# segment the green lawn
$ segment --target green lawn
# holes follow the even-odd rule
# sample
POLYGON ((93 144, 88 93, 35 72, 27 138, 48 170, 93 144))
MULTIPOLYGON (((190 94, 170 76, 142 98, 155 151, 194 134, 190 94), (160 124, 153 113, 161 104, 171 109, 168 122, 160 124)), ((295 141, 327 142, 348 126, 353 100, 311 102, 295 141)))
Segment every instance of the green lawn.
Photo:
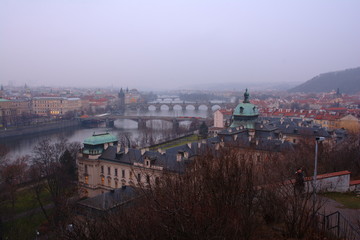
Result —
POLYGON ((360 209, 360 197, 357 197, 355 193, 344 193, 330 192, 328 193, 323 193, 322 195, 326 197, 330 198, 344 205, 345 208, 356 209, 360 209))
POLYGON ((39 229, 40 225, 46 221, 46 220, 43 213, 41 212, 40 212, 35 214, 28 216, 23 217, 16 220, 10 221, 3 224, 3 235, 4 239, 16 239, 14 240, 20 239, 18 240, 27 239, 35 239, 36 235, 36 231, 39 229))
MULTIPOLYGON (((15 204, 13 210, 10 208, 12 208, 11 201, 7 200, 1 204, 3 209, 7 209, 7 210, 12 212, 15 214, 21 213, 39 207, 39 205, 36 199, 34 191, 31 189, 25 189, 18 192, 17 192, 15 204)), ((44 190, 43 190, 40 195, 41 198, 44 204, 45 205, 51 202, 50 199, 50 195, 48 191, 44 190)))
MULTIPOLYGON (((13 208, 10 200, 8 198, 0 203, 0 212, 1 212, 9 216, 15 216, 22 213, 29 211, 31 211, 24 216, 4 223, 1 227, 4 239, 35 239, 35 232, 44 221, 45 223, 45 218, 43 213, 39 209, 36 213, 29 210, 40 208, 35 196, 35 192, 31 189, 26 188, 21 190, 16 193, 16 200, 13 208)), ((43 190, 40 195, 44 205, 51 203, 49 191, 43 190)))

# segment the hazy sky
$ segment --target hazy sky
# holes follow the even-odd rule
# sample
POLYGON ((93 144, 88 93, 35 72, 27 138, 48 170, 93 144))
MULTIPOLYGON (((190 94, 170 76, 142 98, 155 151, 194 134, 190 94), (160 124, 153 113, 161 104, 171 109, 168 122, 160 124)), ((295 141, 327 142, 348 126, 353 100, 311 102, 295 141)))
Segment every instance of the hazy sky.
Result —
POLYGON ((136 87, 142 90, 160 88, 179 88, 199 84, 226 82, 303 82, 320 73, 360 66, 360 0, 354 0, 286 0, 282 1, 268 0, 260 1, 202 0, 165 0, 161 1, 149 0, 140 1, 134 0, 0 0, 0 83, 6 85, 10 82, 17 85, 27 84, 31 86, 46 85, 69 86, 92 86, 136 87))

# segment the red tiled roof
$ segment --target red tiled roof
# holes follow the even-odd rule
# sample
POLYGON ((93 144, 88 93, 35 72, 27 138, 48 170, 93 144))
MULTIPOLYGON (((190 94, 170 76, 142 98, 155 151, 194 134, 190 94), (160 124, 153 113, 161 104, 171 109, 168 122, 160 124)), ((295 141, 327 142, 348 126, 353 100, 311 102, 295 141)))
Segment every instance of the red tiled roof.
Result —
MULTIPOLYGON (((329 178, 338 176, 351 174, 351 172, 349 171, 341 171, 339 172, 327 173, 325 174, 317 175, 317 180, 320 179, 329 178)), ((313 179, 313 177, 307 177, 304 179, 309 180, 313 179)))
POLYGON ((350 181, 350 186, 353 185, 359 185, 360 184, 360 180, 352 180, 354 181, 350 181))
POLYGON ((219 109, 220 112, 225 115, 232 115, 232 110, 223 109, 219 109))
POLYGON ((326 110, 331 111, 346 111, 347 109, 348 108, 338 107, 334 107, 330 108, 326 108, 326 110))

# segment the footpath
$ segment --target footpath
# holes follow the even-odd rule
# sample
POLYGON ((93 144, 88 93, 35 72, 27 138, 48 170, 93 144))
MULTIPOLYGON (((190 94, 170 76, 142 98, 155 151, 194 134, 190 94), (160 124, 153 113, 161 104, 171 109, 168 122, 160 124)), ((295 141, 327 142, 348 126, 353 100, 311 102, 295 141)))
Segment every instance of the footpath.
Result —
MULTIPOLYGON (((321 215, 322 214, 328 215, 337 211, 347 220, 348 220, 353 227, 358 231, 360 232, 360 209, 350 209, 345 207, 345 206, 338 202, 332 199, 323 196, 320 198, 324 201, 324 205, 320 211, 321 215)), ((360 197, 359 200, 360 202, 360 197)))

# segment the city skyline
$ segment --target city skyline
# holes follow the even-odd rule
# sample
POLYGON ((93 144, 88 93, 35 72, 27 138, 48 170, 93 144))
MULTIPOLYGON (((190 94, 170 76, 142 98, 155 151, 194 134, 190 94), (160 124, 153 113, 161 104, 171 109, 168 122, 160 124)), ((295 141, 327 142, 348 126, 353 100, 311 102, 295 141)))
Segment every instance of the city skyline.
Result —
POLYGON ((360 66, 360 49, 357 44, 360 40, 360 17, 357 13, 360 3, 356 1, 301 1, 296 2, 280 1, 257 1, 253 2, 233 1, 150 1, 106 1, 27 1, 1 1, 0 6, 0 83, 6 85, 10 82, 16 85, 44 86, 105 87, 124 87, 170 89, 220 83, 223 82, 237 84, 244 88, 244 83, 302 83, 321 73, 346 69, 360 66))

